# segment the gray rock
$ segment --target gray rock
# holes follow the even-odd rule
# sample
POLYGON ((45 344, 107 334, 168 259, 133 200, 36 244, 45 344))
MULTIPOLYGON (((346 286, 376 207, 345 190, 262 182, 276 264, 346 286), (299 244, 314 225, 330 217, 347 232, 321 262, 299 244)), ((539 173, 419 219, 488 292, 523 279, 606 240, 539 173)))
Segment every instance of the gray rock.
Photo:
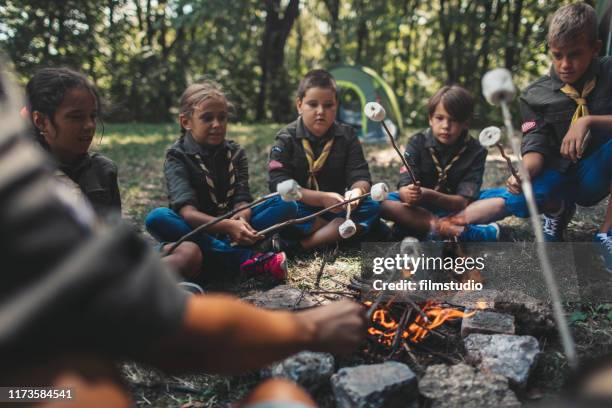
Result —
POLYGON ((540 353, 539 345, 536 339, 531 336, 522 336, 498 334, 499 335, 471 334, 464 339, 468 360, 477 364, 482 371, 498 374, 507 378, 514 384, 520 387, 524 386, 528 379, 530 373, 535 364, 540 353))
POLYGON ((488 311, 475 310, 477 311, 470 311, 466 310, 466 312, 475 312, 472 316, 462 318, 461 335, 463 338, 472 333, 495 334, 514 334, 515 330, 514 321, 514 316, 488 311))
POLYGON ((312 296, 288 285, 280 285, 270 290, 245 297, 241 299, 260 307, 277 310, 281 309, 288 310, 300 309, 310 307, 315 305, 315 303, 312 299, 312 296))
POLYGON ((417 397, 417 378, 407 365, 392 361, 381 364, 365 365, 342 369, 332 376, 331 380, 337 408, 359 408, 363 407, 372 408, 383 407, 387 408, 404 407, 408 406, 411 401, 417 397))
POLYGON ((334 371, 335 365, 334 357, 328 353, 324 353, 305 351, 289 357, 282 361, 271 366, 270 368, 262 370, 262 377, 280 377, 289 379, 299 384, 313 393, 322 386, 328 383, 334 371))
POLYGON ((515 408, 521 406, 513 391, 509 389, 508 380, 501 375, 484 373, 471 366, 462 363, 454 366, 438 365, 432 365, 427 368, 424 375, 419 382, 418 387, 421 394, 432 400, 431 408, 453 408, 457 407, 468 408, 487 408, 491 407, 502 408, 515 408))

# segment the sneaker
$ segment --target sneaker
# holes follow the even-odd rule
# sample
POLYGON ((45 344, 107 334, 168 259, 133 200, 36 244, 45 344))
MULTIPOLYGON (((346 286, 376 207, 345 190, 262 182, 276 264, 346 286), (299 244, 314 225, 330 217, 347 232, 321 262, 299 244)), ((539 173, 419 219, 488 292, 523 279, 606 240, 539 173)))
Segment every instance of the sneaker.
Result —
POLYGON ((268 274, 281 281, 285 281, 287 274, 286 254, 282 252, 277 253, 270 252, 266 253, 257 253, 252 257, 244 262, 240 266, 240 270, 250 275, 268 274))
POLYGON ((201 286, 192 282, 189 282, 185 281, 183 282, 179 282, 178 284, 179 288, 191 294, 196 295, 200 295, 204 294, 204 291, 201 286))
POLYGON ((542 215, 544 240, 547 242, 560 242, 564 240, 564 231, 576 212, 576 205, 572 204, 571 206, 564 208, 562 212, 558 215, 554 216, 547 214, 542 215))
POLYGON ((499 239, 500 229, 497 223, 492 223, 488 224, 472 225, 473 224, 466 225, 464 231, 459 235, 459 240, 465 242, 497 242, 499 239))
POLYGON ((608 272, 612 273, 612 230, 609 230, 607 234, 603 233, 599 233, 595 235, 594 240, 599 246, 600 257, 601 257, 608 272))

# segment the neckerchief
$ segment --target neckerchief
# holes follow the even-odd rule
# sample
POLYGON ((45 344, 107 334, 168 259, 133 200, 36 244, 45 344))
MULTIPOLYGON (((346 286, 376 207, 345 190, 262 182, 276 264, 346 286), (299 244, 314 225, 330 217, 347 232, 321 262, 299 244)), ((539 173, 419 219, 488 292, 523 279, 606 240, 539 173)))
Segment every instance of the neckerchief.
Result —
POLYGON ((308 171, 308 186, 310 189, 319 190, 319 186, 316 177, 317 174, 321 169, 330 154, 334 139, 333 136, 325 145, 319 157, 315 160, 313 151, 309 141, 305 138, 302 138, 302 144, 308 163, 309 170, 308 171))
POLYGON ((211 200, 216 207, 219 215, 223 215, 229 211, 229 203, 235 192, 235 169, 233 163, 234 158, 231 153, 230 148, 227 151, 229 181, 229 187, 225 195, 221 201, 216 195, 216 190, 214 182, 210 172, 199 154, 195 155, 201 168, 204 172, 205 181, 209 187, 209 192, 211 200))
POLYGON ((435 166, 438 180, 433 190, 439 191, 443 190, 448 191, 447 183, 448 173, 453 165, 460 157, 467 148, 467 142, 470 135, 466 135, 464 139, 464 146, 458 151, 444 168, 442 168, 441 164, 433 147, 429 147, 428 149, 433 161, 435 166))

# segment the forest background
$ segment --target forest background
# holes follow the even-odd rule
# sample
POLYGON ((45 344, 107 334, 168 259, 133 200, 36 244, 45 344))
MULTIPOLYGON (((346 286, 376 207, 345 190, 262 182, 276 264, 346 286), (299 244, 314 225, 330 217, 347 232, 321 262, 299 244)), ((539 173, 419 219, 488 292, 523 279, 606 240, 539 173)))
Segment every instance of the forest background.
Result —
POLYGON ((350 0, 58 0, 0 0, 0 45, 11 59, 22 84, 39 68, 45 66, 68 66, 86 73, 102 92, 107 103, 105 117, 106 121, 170 122, 175 118, 178 98, 188 84, 204 76, 217 80, 225 87, 236 108, 236 120, 249 123, 287 123, 295 117, 293 100, 299 79, 311 68, 358 64, 373 68, 388 82, 397 94, 406 127, 425 125, 427 118, 424 106, 428 97, 442 84, 459 83, 479 96, 474 126, 499 119, 497 110, 488 107, 480 95, 480 79, 488 69, 506 67, 512 71, 519 89, 547 71, 549 65, 545 37, 547 20, 555 9, 568 1, 520 0, 392 0, 384 1, 350 0))

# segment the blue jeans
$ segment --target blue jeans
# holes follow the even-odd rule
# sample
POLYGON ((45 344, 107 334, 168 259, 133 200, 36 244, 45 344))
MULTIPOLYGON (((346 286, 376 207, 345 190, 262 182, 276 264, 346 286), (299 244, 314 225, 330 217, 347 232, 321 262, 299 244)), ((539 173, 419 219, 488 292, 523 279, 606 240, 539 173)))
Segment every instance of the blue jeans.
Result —
MULTIPOLYGON (((221 268, 233 272, 237 272, 241 264, 254 255, 253 251, 247 248, 236 246, 231 246, 229 238, 221 236, 218 237, 202 232, 189 239, 197 244, 202 252, 207 267, 221 268)), ((145 226, 148 232, 159 241, 166 242, 173 242, 192 231, 192 227, 180 215, 168 208, 163 207, 152 210, 145 219, 145 226)), ((278 197, 274 197, 252 208, 250 224, 256 230, 262 230, 270 226, 296 217, 297 211, 297 206, 295 202, 285 202, 278 197)))
MULTIPOLYGON (((591 206, 597 204, 610 193, 612 177, 612 140, 610 140, 585 159, 579 160, 577 164, 572 166, 564 173, 551 169, 547 169, 541 174, 532 180, 534 195, 540 213, 547 203, 563 200, 568 204, 576 203, 582 206, 591 206)), ((481 192, 479 199, 495 198, 497 197, 504 198, 507 215, 514 215, 518 217, 527 218, 529 214, 525 198, 523 194, 516 195, 508 192, 506 188, 494 188, 481 192)))
MULTIPOLYGON (((367 233, 375 222, 378 222, 380 213, 380 204, 369 197, 365 197, 357 208, 353 208, 351 212, 351 218, 355 223, 363 228, 361 234, 367 233)), ((301 202, 297 202, 298 210, 298 214, 297 218, 301 218, 316 213, 323 208, 309 206, 301 202)), ((315 219, 306 222, 294 225, 293 228, 297 230, 301 236, 306 236, 311 234, 315 219)), ((328 212, 319 216, 329 222, 333 219, 346 216, 346 211, 338 213, 328 212)))

